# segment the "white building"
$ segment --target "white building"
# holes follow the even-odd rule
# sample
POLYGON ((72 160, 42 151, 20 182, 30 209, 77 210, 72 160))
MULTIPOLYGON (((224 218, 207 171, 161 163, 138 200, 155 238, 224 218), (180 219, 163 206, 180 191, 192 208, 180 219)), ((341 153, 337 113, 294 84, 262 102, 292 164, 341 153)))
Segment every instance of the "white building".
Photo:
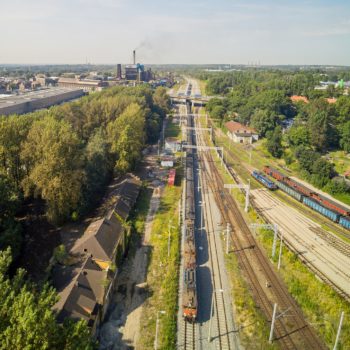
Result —
POLYGON ((239 123, 238 122, 230 121, 225 124, 226 127, 228 131, 227 130, 227 135, 234 141, 232 142, 239 143, 250 144, 259 139, 259 134, 253 129, 249 127, 239 123))

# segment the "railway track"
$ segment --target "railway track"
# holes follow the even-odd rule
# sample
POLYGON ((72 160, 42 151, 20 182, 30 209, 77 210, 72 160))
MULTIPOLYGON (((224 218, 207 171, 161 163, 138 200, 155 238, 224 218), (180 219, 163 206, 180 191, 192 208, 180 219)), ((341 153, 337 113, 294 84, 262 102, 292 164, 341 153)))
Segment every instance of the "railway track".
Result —
POLYGON ((187 350, 196 350, 196 340, 195 329, 195 325, 194 323, 190 323, 186 321, 184 321, 183 326, 183 334, 184 342, 182 347, 180 347, 180 349, 187 350))
MULTIPOLYGON (((219 251, 217 240, 215 236, 215 225, 212 214, 213 210, 209 194, 210 187, 208 183, 207 171, 202 171, 201 181, 202 195, 203 199, 207 206, 206 212, 210 215, 206 215, 206 220, 207 234, 209 246, 209 253, 210 263, 212 267, 212 274, 213 278, 212 281, 213 287, 214 315, 210 315, 210 317, 215 317, 216 321, 216 332, 212 333, 216 335, 219 345, 219 349, 233 349, 233 344, 232 335, 230 338, 230 330, 228 324, 228 315, 227 306, 225 300, 225 295, 228 291, 224 291, 224 285, 222 279, 222 273, 220 268, 219 251)), ((206 166, 206 165, 201 155, 197 153, 200 164, 203 170, 206 166)), ((200 134, 196 133, 197 143, 199 145, 203 145, 200 134)))
MULTIPOLYGON (((326 220, 322 215, 312 210, 307 207, 303 206, 303 211, 308 213, 309 217, 314 220, 329 227, 333 231, 337 234, 347 239, 350 239, 350 233, 338 225, 334 223, 330 220, 326 220)), ((288 196, 282 196, 278 191, 274 194, 281 200, 287 203, 291 206, 299 210, 300 210, 300 206, 296 205, 296 200, 291 198, 288 196)), ((225 150, 231 159, 236 163, 242 163, 241 159, 231 150, 225 147, 225 150)), ((233 170, 231 165, 228 162, 227 166, 232 170, 231 174, 235 179, 236 181, 241 182, 238 176, 233 170)), ((215 127, 211 121, 209 121, 209 125, 213 128, 213 136, 214 144, 217 137, 217 132, 215 129, 215 127)), ((248 169, 248 165, 241 165, 246 171, 251 171, 251 169, 248 169)), ((255 186, 252 183, 251 188, 260 188, 255 186)))
POLYGON ((269 261, 256 242, 249 229, 236 204, 227 191, 223 189, 223 181, 214 163, 213 156, 209 153, 207 155, 207 161, 210 167, 210 185, 215 196, 224 220, 230 223, 234 229, 231 235, 231 242, 234 242, 234 251, 238 257, 241 268, 244 270, 254 295, 256 301, 268 320, 271 320, 273 307, 274 302, 278 304, 279 312, 288 310, 288 318, 281 317, 277 319, 275 326, 275 340, 277 340, 283 349, 323 349, 324 345, 320 341, 314 331, 309 327, 305 321, 301 311, 294 300, 290 295, 282 281, 278 278, 269 261), (268 284, 272 286, 269 288, 265 287, 268 284), (253 260, 256 266, 251 265, 253 260))

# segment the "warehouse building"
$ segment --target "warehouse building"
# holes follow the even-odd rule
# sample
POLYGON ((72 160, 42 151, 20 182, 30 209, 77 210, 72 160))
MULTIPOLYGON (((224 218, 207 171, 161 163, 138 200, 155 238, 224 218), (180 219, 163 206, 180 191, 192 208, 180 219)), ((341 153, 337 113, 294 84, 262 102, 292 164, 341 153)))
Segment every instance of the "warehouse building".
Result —
POLYGON ((59 78, 58 82, 58 86, 64 88, 83 89, 85 93, 86 92, 100 91, 104 88, 108 87, 108 82, 99 80, 86 79, 74 78, 59 78))
POLYGON ((21 114, 32 112, 36 110, 45 108, 78 98, 84 95, 84 91, 81 89, 53 88, 49 89, 25 93, 17 95, 10 95, 0 99, 0 115, 21 114))

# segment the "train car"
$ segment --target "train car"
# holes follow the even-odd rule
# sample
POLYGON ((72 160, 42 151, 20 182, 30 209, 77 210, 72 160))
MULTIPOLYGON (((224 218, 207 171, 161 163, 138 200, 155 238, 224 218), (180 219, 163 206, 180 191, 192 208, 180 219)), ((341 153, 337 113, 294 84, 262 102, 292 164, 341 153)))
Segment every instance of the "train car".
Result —
POLYGON ((264 172, 268 175, 280 181, 285 181, 283 180, 287 177, 285 175, 273 168, 269 166, 264 166, 263 169, 264 172))
POLYGON ((346 208, 346 207, 339 204, 331 200, 330 199, 319 194, 314 192, 315 193, 312 193, 310 197, 329 209, 335 211, 341 215, 345 216, 349 216, 350 214, 350 209, 346 208))
POLYGON ((341 216, 339 219, 339 224, 345 228, 349 230, 350 230, 350 217, 345 217, 341 216))
POLYGON ((255 179, 266 187, 270 190, 274 190, 278 188, 277 187, 274 182, 270 180, 261 173, 255 170, 251 173, 251 174, 255 179))
POLYGON ((314 192, 314 191, 294 180, 288 177, 286 177, 284 181, 286 183, 292 188, 301 193, 305 196, 311 197, 311 196, 314 192))
POLYGON ((290 187, 286 184, 281 181, 277 181, 277 185, 282 191, 286 192, 286 193, 300 202, 302 202, 303 198, 303 196, 301 193, 294 189, 290 187))
POLYGON ((324 207, 314 200, 308 197, 303 196, 303 203, 309 207, 323 215, 331 220, 335 222, 339 222, 340 215, 337 213, 324 207))
POLYGON ((168 185, 170 186, 174 186, 175 182, 176 170, 174 169, 170 169, 168 179, 168 185))
POLYGON ((182 298, 183 306, 183 317, 188 321, 192 323, 195 322, 197 315, 197 311, 198 307, 197 303, 196 286, 196 272, 195 268, 189 268, 184 270, 184 286, 182 298))

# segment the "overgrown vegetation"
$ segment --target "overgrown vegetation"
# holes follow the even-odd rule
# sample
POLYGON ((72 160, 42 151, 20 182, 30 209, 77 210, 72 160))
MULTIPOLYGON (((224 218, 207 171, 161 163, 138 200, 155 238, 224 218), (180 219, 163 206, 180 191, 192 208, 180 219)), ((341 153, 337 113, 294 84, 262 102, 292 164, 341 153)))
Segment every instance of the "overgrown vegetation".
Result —
POLYGON ((56 317, 51 308, 58 300, 56 292, 51 288, 46 285, 41 289, 26 280, 25 271, 20 268, 11 279, 8 274, 10 265, 12 261, 10 248, 0 253, 0 349, 28 349, 49 350, 53 349, 72 350, 86 350, 93 349, 94 345, 90 338, 90 332, 85 321, 74 322, 67 319, 62 326, 56 322, 56 317))
POLYGON ((0 117, 0 189, 4 199, 0 214, 0 230, 4 232, 0 241, 0 249, 4 249, 11 240, 7 238, 11 234, 14 238, 11 247, 16 255, 20 241, 18 231, 12 219, 15 213, 14 207, 19 208, 23 197, 28 199, 39 198, 45 201, 48 221, 58 224, 70 219, 76 220, 89 209, 93 208, 104 193, 104 188, 113 174, 121 174, 133 168, 141 157, 141 151, 146 142, 153 142, 159 134, 161 121, 170 105, 165 89, 159 88, 154 92, 151 88, 141 86, 133 88, 116 87, 87 96, 77 101, 26 115, 0 117))

